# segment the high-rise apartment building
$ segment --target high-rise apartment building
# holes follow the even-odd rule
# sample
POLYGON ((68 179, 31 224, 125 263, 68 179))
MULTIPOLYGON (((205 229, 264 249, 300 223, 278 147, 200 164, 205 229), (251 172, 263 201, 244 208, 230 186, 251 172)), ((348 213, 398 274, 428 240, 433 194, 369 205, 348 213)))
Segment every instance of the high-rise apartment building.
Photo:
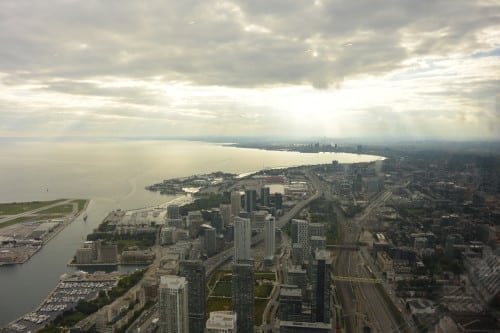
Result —
POLYGON ((260 201, 262 205, 267 207, 270 206, 270 188, 268 187, 263 187, 262 186, 261 191, 260 201))
POLYGON ((221 234, 223 231, 223 222, 220 210, 217 208, 215 208, 211 210, 211 224, 216 230, 217 234, 221 234))
POLYGON ((282 209, 283 207, 283 195, 280 193, 275 193, 274 196, 274 205, 276 209, 282 209))
POLYGON ((256 190, 246 190, 245 193, 245 210, 250 213, 256 210, 257 200, 257 194, 256 190))
POLYGON ((245 263, 234 264, 232 268, 232 298, 233 310, 237 316, 237 333, 254 333, 254 285, 255 281, 254 266, 251 262, 245 263))
POLYGON ((326 249, 326 237, 318 236, 311 236, 309 241, 310 245, 311 252, 313 252, 317 249, 324 250, 326 249))
POLYGON ((200 240, 201 250, 202 254, 203 254, 209 257, 215 254, 216 252, 216 229, 210 225, 204 224, 200 226, 200 240))
POLYGON ((234 255, 233 259, 235 264, 242 260, 247 260, 251 259, 251 224, 250 219, 245 218, 235 217, 234 222, 234 255))
POLYGON ((172 275, 167 275, 165 276, 161 276, 159 291, 159 321, 160 333, 189 333, 188 310, 188 284, 186 278, 172 275))
POLYGON ((308 226, 308 235, 309 237, 316 236, 324 236, 325 234, 325 225, 321 223, 309 223, 308 226))
POLYGON ((190 332, 203 332, 205 320, 205 306, 206 296, 205 290, 206 286, 205 275, 205 267, 201 261, 181 261, 179 269, 179 274, 184 277, 185 277, 188 283, 189 290, 188 297, 188 307, 189 329, 190 332))
POLYGON ((315 250, 312 268, 312 302, 311 306, 312 310, 311 312, 313 317, 312 320, 316 322, 320 322, 329 323, 331 319, 330 309, 331 287, 331 280, 330 276, 332 265, 332 257, 330 252, 325 250, 315 250))
POLYGON ((266 219, 264 226, 264 236, 265 248, 264 259, 267 261, 273 261, 276 246, 275 237, 275 227, 276 225, 275 218, 271 216, 270 217, 266 219))
POLYGON ((298 243, 302 245, 304 260, 307 260, 309 255, 309 231, 308 224, 306 220, 292 219, 291 232, 292 243, 298 243))
POLYGON ((282 321, 300 321, 303 319, 302 308, 303 298, 302 294, 302 290, 297 286, 286 285, 282 285, 280 289, 279 306, 279 319, 282 321))
POLYGON ((101 263, 117 263, 118 261, 118 248, 116 244, 108 243, 102 241, 98 241, 97 244, 98 244, 97 249, 97 254, 98 262, 101 263))
POLYGON ((220 209, 220 213, 222 218, 222 222, 223 228, 224 229, 231 224, 232 221, 231 216, 232 216, 231 209, 231 205, 229 204, 220 204, 219 209, 220 209))
POLYGON ((178 205, 168 205, 167 208, 167 218, 170 219, 179 219, 180 217, 180 210, 178 205))
POLYGON ((241 210, 241 195, 239 191, 235 191, 231 192, 231 214, 234 216, 238 216, 241 210))

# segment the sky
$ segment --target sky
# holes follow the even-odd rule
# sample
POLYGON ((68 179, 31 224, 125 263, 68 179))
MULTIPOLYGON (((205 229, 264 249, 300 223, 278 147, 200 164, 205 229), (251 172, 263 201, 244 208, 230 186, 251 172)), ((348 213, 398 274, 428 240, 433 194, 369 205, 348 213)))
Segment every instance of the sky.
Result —
POLYGON ((444 139, 500 139, 500 0, 244 0, 151 0, 1 0, 0 8, 0 137, 100 137, 275 136, 439 138, 444 139))

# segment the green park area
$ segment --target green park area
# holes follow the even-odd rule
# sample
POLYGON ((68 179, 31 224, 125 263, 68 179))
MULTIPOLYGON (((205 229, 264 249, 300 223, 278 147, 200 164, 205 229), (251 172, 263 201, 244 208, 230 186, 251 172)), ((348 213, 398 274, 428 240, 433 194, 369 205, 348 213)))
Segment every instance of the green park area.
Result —
POLYGON ((73 212, 73 203, 66 203, 68 204, 63 204, 53 207, 43 210, 38 212, 38 214, 69 214, 73 212))
POLYGON ((223 297, 231 297, 232 293, 232 283, 230 282, 224 281, 220 281, 218 282, 217 282, 213 291, 212 292, 212 296, 223 297))
MULTIPOLYGON (((213 311, 226 311, 232 309, 231 297, 232 295, 232 276, 231 271, 219 271, 214 274, 208 285, 209 290, 208 291, 209 296, 207 301, 206 308, 207 314, 213 311)), ((271 272, 255 272, 254 296, 254 316, 255 324, 260 325, 262 321, 262 316, 273 288, 273 281, 275 281, 275 273, 271 272)))

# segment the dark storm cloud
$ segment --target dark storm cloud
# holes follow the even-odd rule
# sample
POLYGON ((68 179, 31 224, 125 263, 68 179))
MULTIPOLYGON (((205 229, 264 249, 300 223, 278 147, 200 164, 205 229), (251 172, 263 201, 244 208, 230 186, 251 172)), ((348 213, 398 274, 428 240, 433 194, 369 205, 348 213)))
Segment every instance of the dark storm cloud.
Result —
POLYGON ((283 0, 279 1, 99 1, 13 1, 2 1, 0 15, 0 72, 9 73, 6 82, 17 83, 32 80, 40 82, 55 78, 69 80, 107 76, 146 79, 158 75, 167 80, 180 80, 202 85, 252 86, 306 83, 322 88, 360 74, 380 74, 399 68, 404 60, 417 54, 444 55, 449 52, 468 50, 481 45, 476 36, 477 31, 498 23, 499 7, 475 1, 458 0, 451 3, 447 1, 316 1, 283 0), (405 45, 408 38, 414 45, 412 50, 405 45))

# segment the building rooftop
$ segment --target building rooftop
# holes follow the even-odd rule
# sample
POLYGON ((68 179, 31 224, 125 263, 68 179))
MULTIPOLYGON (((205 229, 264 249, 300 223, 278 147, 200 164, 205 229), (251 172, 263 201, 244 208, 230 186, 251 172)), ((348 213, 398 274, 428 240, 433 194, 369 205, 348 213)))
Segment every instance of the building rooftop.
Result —
POLYGON ((236 320, 237 314, 230 311, 215 311, 210 313, 209 318, 206 323, 206 329, 223 329, 232 328, 236 326, 236 320))
POLYGON ((302 295, 302 291, 300 288, 296 287, 282 287, 280 290, 280 296, 299 297, 303 296, 302 295))
POLYGON ((187 280, 183 277, 181 277, 173 275, 163 275, 165 276, 161 276, 160 283, 160 287, 174 289, 178 289, 187 285, 187 280))
POLYGON ((280 321, 280 326, 292 327, 303 328, 316 328, 327 329, 331 329, 331 325, 330 323, 316 322, 305 322, 285 321, 280 321))

